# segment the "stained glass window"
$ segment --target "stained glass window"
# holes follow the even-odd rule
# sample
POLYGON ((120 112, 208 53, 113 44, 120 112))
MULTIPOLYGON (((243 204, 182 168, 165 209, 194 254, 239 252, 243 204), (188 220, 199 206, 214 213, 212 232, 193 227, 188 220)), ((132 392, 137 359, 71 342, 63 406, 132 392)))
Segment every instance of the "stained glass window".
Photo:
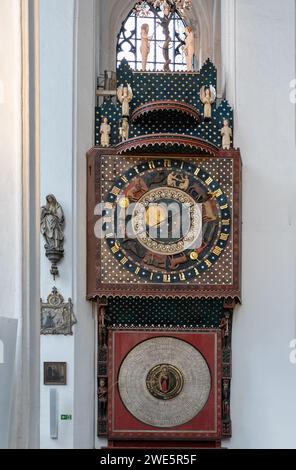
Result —
MULTIPOLYGON (((140 71, 142 69, 141 44, 141 29, 143 24, 149 25, 150 48, 147 64, 147 71, 162 71, 165 63, 163 52, 163 46, 165 41, 165 37, 161 23, 161 20, 164 16, 163 10, 158 12, 152 8, 148 8, 145 12, 145 14, 137 13, 133 9, 123 23, 121 30, 118 36, 117 51, 117 64, 118 66, 123 58, 127 60, 132 69, 140 71)), ((185 41, 185 24, 176 9, 171 15, 169 26, 171 41, 169 46, 170 68, 171 71, 179 71, 186 70, 186 62, 183 48, 185 41)))

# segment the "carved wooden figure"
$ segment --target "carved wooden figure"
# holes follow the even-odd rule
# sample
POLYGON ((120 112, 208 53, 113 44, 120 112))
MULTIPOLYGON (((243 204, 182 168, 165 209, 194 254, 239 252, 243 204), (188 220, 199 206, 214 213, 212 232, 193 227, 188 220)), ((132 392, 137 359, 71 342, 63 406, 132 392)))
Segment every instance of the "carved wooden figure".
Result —
POLYGON ((147 24, 143 24, 141 28, 141 46, 140 50, 142 57, 142 71, 146 71, 147 67, 147 62, 150 51, 150 42, 151 38, 149 36, 149 25, 147 24))
POLYGON ((111 127, 108 121, 108 118, 104 117, 103 121, 100 128, 101 140, 101 146, 104 147, 109 147, 110 145, 110 141, 111 127))
POLYGON ((212 104, 215 102, 216 98, 216 92, 215 88, 211 86, 207 87, 203 86, 200 91, 200 99, 201 101, 204 105, 204 119, 209 122, 212 118, 212 104))
POLYGON ((170 24, 172 17, 172 13, 169 5, 165 1, 164 7, 164 11, 163 9, 164 15, 162 19, 161 17, 161 25, 163 29, 163 35, 165 36, 165 40, 163 46, 163 55, 165 62, 163 71, 167 72, 171 71, 170 70, 170 68, 171 60, 169 56, 169 50, 172 39, 170 35, 170 24))
POLYGON ((111 322, 109 317, 106 312, 106 306, 103 305, 99 307, 99 349, 107 349, 108 328, 108 326, 111 322))
POLYGON ((129 84, 126 86, 122 86, 118 87, 117 92, 117 96, 119 101, 122 105, 122 116, 125 117, 129 117, 130 111, 130 102, 132 101, 133 97, 133 93, 132 89, 129 84))
POLYGON ((220 326, 222 333, 222 343, 224 348, 226 348, 228 346, 230 338, 230 314, 228 313, 226 313, 224 318, 222 320, 220 326))
POLYGON ((107 415, 107 403, 108 389, 106 383, 106 379, 104 378, 100 378, 99 381, 98 395, 99 399, 99 419, 101 420, 105 420, 107 415))
POLYGON ((122 123, 119 129, 119 132, 122 142, 127 141, 129 137, 129 123, 127 118, 123 118, 122 123))
POLYGON ((225 150, 230 150, 231 146, 232 138, 233 135, 231 127, 229 125, 229 121, 228 119, 224 119, 223 124, 223 128, 221 129, 222 143, 222 148, 225 150))
POLYGON ((187 68, 187 72, 192 72, 193 70, 193 60, 195 52, 195 36, 192 28, 187 26, 186 31, 186 35, 185 46, 184 50, 186 59, 187 68))

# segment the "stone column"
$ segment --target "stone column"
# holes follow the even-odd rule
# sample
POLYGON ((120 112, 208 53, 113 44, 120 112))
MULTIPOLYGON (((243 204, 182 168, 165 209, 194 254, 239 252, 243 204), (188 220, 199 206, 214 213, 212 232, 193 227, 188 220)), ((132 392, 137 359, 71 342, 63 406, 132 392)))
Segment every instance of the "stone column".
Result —
POLYGON ((0 84, 0 156, 1 160, 0 191, 1 243, 0 254, 2 294, 0 300, 0 314, 17 321, 17 339, 13 349, 16 351, 15 360, 11 367, 10 373, 14 382, 11 400, 10 428, 6 430, 9 434, 8 447, 15 448, 39 448, 39 349, 40 331, 39 286, 39 128, 39 115, 38 12, 38 1, 3 0, 0 4, 0 47, 1 61, 0 84))
POLYGON ((222 92, 227 98, 231 105, 235 108, 236 106, 236 29, 236 18, 237 0, 221 0, 221 36, 222 58, 222 92))

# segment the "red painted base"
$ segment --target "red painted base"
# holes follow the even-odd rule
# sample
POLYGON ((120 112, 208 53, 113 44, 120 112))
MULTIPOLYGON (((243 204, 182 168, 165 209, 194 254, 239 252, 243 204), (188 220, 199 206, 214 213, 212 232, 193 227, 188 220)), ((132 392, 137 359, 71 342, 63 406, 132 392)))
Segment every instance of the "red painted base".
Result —
POLYGON ((221 406, 221 342, 220 331, 214 330, 186 330, 170 332, 165 330, 111 330, 109 338, 109 421, 108 435, 111 442, 118 441, 121 446, 144 447, 157 448, 166 448, 169 442, 171 447, 179 446, 181 448, 185 446, 183 442, 192 443, 192 448, 198 448, 214 446, 221 440, 222 431, 221 406), (121 400, 117 384, 119 371, 123 360, 132 349, 142 342, 152 338, 172 336, 193 345, 203 356, 206 360, 211 373, 212 381, 212 386, 208 401, 200 413, 190 421, 174 428, 162 429, 147 425, 136 419, 127 409, 121 400))
POLYGON ((196 442, 184 441, 180 442, 172 441, 159 441, 155 442, 149 441, 138 441, 140 442, 132 441, 108 441, 108 449, 177 449, 175 450, 182 449, 221 449, 221 441, 204 441, 196 442))

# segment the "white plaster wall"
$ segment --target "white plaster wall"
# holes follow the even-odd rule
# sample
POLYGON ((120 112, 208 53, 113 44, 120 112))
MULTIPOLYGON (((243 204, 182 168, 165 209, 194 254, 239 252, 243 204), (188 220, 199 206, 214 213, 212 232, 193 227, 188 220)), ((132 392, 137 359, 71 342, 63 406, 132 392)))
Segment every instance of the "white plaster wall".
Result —
MULTIPOLYGON (((295 0, 280 1, 276 0, 223 0, 222 21, 222 49, 224 65, 224 86, 228 98, 235 108, 236 126, 235 135, 236 145, 241 147, 244 164, 243 216, 243 306, 237 310, 234 325, 234 359, 232 400, 233 440, 224 443, 231 448, 274 447, 296 447, 295 435, 296 407, 294 398, 296 382, 296 366, 289 363, 289 343, 296 335, 295 270, 295 215, 294 202, 296 167, 295 140, 296 129, 295 118, 295 107, 289 101, 289 83, 295 76, 295 0)), ((120 9, 111 1, 103 1, 101 11, 101 42, 105 47, 100 49, 101 71, 110 65, 112 41, 108 40, 114 29, 105 19, 110 16, 120 24, 120 9)), ((195 8, 211 9, 211 4, 200 5, 195 1, 195 8)), ((216 27, 210 22, 208 26, 217 32, 216 27)))
MULTIPOLYGON (((38 251, 36 242, 36 194, 38 190, 38 138, 35 139, 34 130, 38 123, 38 73, 35 67, 35 50, 33 38, 34 32, 38 30, 38 21, 35 22, 35 4, 22 2, 18 0, 1 0, 0 5, 0 161, 1 166, 0 183, 0 215, 1 219, 0 276, 1 293, 0 302, 0 317, 8 317, 8 324, 14 323, 17 328, 17 338, 5 331, 5 320, 1 321, 0 336, 4 343, 4 354, 9 354, 4 369, 9 363, 9 380, 5 382, 9 390, 12 384, 10 396, 11 408, 9 427, 5 431, 9 448, 38 448, 38 435, 39 427, 37 423, 39 412, 39 313, 36 308, 39 302, 39 289, 35 279, 39 277, 35 262, 38 257, 38 251), (30 115, 26 113, 30 101, 31 109, 30 115), (32 47, 29 54, 29 42, 32 47), (25 158, 30 152, 30 159, 25 158)), ((0 426, 5 426, 5 422, 0 421, 0 426)))
POLYGON ((236 36, 229 39, 236 42, 236 117, 235 143, 241 148, 244 165, 243 172, 243 304, 235 316, 233 339, 233 378, 232 401, 233 439, 227 445, 233 448, 296 448, 295 430, 296 416, 295 390, 296 386, 296 366, 289 362, 289 343, 296 335, 296 269, 295 260, 296 218, 295 206, 296 142, 295 106, 289 102, 290 82, 295 76, 295 0, 289 0, 237 0, 236 5, 236 36))
POLYGON ((4 364, 0 366, 1 383, 5 383, 10 393, 1 395, 1 405, 3 418, 0 422, 0 448, 15 447, 18 443, 18 437, 14 431, 13 422, 21 427, 22 404, 17 400, 17 390, 22 387, 22 379, 16 366, 15 356, 20 359, 22 348, 22 311, 21 307, 22 293, 22 261, 21 257, 22 241, 22 159, 21 88, 21 35, 20 6, 18 1, 4 0, 0 2, 0 150, 0 217, 2 222, 0 232, 1 236, 0 257, 0 284, 1 288, 0 303, 0 317, 7 317, 1 320, 0 337, 2 341, 4 357, 4 364), (7 325, 15 325, 14 335, 8 335, 9 329, 4 327, 7 325), (9 367, 10 373, 8 378, 6 367, 9 367))
MULTIPOLYGON (((234 325, 234 359, 232 400, 233 440, 224 444, 233 448, 272 447, 295 447, 295 433, 296 407, 295 403, 296 367, 289 363, 289 343, 296 335, 295 270, 295 211, 294 207, 296 163, 295 154, 295 107, 289 102, 289 83, 295 76, 295 0, 237 0, 233 16, 235 23, 221 34, 228 35, 228 73, 236 116, 236 144, 241 147, 244 165, 243 220, 243 306, 237 310, 234 325)), ((84 152, 92 143, 93 79, 92 16, 93 2, 83 0, 86 10, 79 10, 80 3, 73 0, 41 0, 42 142, 42 204, 47 193, 54 193, 64 206, 67 222, 66 232, 65 259, 60 266, 61 278, 54 283, 50 276, 48 261, 42 255, 42 297, 46 298, 55 283, 65 297, 72 296, 79 321, 73 338, 42 338, 42 360, 68 361, 69 370, 69 386, 59 389, 60 413, 73 414, 73 423, 60 423, 60 437, 58 441, 49 440, 48 405, 49 388, 42 386, 41 413, 41 447, 92 447, 95 434, 94 327, 90 306, 84 301, 85 289, 85 234, 83 225, 85 221, 85 167, 84 152)), ((113 1, 99 0, 99 38, 104 47, 100 47, 100 71, 112 65, 110 21, 120 16, 113 1)), ((124 2, 120 2, 120 9, 124 10, 124 2)))
MULTIPOLYGON (((40 38, 41 58, 41 204, 45 205, 45 198, 47 194, 54 194, 62 205, 65 213, 66 224, 65 233, 65 258, 59 266, 60 276, 55 282, 50 273, 50 264, 44 253, 44 241, 41 239, 41 295, 44 302, 55 285, 67 301, 69 297, 73 298, 73 200, 73 114, 74 110, 73 99, 74 15, 74 0, 50 0, 40 0, 40 26, 41 34, 40 38)), ((41 448, 73 448, 73 421, 59 421, 59 440, 50 440, 49 415, 49 387, 43 385, 43 362, 67 362, 68 368, 68 382, 67 386, 58 387, 58 415, 65 414, 73 414, 74 374, 74 337, 53 336, 47 337, 41 335, 41 434, 40 438, 41 448)))
POLYGON ((65 237, 65 258, 59 266, 60 276, 54 282, 49 272, 51 266, 44 255, 43 240, 41 244, 41 290, 44 301, 55 284, 66 300, 71 296, 78 323, 74 328, 74 337, 41 337, 41 371, 45 361, 68 362, 68 383, 66 387, 58 387, 58 414, 72 414, 73 421, 59 421, 59 436, 57 440, 50 439, 49 426, 49 387, 41 386, 41 448, 93 448, 95 439, 95 329, 92 305, 85 300, 86 288, 86 152, 93 144, 95 93, 96 76, 95 71, 95 0, 50 0, 40 0, 41 32, 41 203, 44 204, 46 195, 53 192, 64 209, 66 222, 65 237))
POLYGON ((1 290, 4 295, 0 295, 0 316, 19 318, 20 314, 21 292, 21 243, 22 205, 21 196, 22 176, 22 158, 21 147, 22 143, 21 124, 21 50, 20 7, 18 1, 10 0, 2 0, 0 4, 0 134, 0 160, 1 164, 0 181, 0 215, 2 222, 0 254, 0 278, 1 290))

